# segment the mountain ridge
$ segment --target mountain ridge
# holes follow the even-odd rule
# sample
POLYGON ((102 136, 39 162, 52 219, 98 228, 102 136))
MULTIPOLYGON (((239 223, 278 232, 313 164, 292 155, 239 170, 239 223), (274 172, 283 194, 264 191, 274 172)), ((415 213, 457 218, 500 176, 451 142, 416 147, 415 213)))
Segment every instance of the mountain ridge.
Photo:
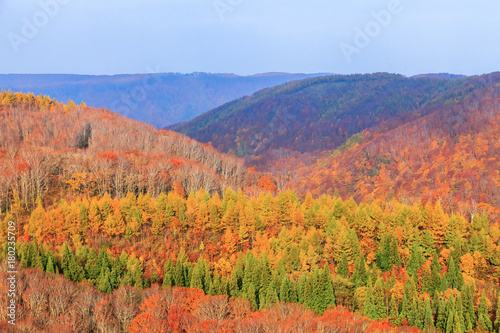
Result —
POLYGON ((195 73, 156 73, 151 70, 152 73, 134 74, 100 75, 54 74, 0 74, 0 89, 16 92, 30 92, 36 95, 47 95, 58 100, 66 102, 70 99, 78 104, 83 100, 88 106, 107 108, 132 119, 142 121, 153 125, 158 128, 190 119, 204 112, 224 103, 242 96, 251 94, 261 89, 298 79, 317 75, 310 74, 271 73, 253 76, 241 76, 229 73, 225 74, 195 73))

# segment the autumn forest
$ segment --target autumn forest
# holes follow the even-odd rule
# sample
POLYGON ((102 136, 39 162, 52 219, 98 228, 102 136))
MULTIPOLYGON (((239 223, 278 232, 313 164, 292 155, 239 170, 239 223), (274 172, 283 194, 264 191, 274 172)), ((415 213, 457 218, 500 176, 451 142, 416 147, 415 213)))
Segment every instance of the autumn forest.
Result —
POLYGON ((386 74, 319 77, 290 82, 226 104, 184 124, 160 130, 112 112, 30 93, 0 91, 0 231, 1 262, 0 331, 22 332, 472 332, 500 332, 500 74, 494 73, 482 76, 459 78, 423 77, 408 78, 386 74), (8 323, 9 261, 13 244, 6 231, 15 223, 15 258, 17 269, 15 329, 8 323))

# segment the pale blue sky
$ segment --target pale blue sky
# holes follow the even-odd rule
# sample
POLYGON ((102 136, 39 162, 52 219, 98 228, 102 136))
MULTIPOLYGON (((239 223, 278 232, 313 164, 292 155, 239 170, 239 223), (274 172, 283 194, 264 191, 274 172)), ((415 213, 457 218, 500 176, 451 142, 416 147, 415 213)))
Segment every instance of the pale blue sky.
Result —
POLYGON ((480 74, 500 70, 500 1, 493 0, 307 0, 37 0, 0 0, 0 73, 61 73, 96 74, 141 73, 151 71, 188 73, 196 71, 217 73, 230 72, 244 75, 264 72, 341 73, 354 73, 389 72, 408 75, 433 72, 447 72, 459 74, 480 74), (373 14, 385 10, 392 14, 385 16, 377 24, 373 14))

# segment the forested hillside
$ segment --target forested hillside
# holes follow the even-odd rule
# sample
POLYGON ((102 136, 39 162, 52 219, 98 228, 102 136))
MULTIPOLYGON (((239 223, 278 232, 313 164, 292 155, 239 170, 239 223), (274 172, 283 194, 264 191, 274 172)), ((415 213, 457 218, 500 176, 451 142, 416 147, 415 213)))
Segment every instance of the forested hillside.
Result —
POLYGON ((335 149, 353 135, 369 127, 396 120, 400 122, 417 113, 422 116, 444 105, 453 104, 464 98, 481 84, 472 78, 465 78, 449 80, 438 78, 406 78, 402 75, 383 74, 331 76, 306 79, 263 90, 251 96, 236 100, 204 114, 191 121, 170 127, 202 142, 211 142, 216 149, 246 158, 251 164, 266 170, 272 167, 276 157, 299 153, 316 152, 335 149))
POLYGON ((177 133, 155 129, 151 126, 124 118, 119 115, 103 109, 95 109, 75 105, 72 101, 67 105, 60 104, 46 96, 5 92, 0 92, 0 209, 2 213, 16 199, 27 208, 33 206, 37 197, 46 200, 63 197, 69 198, 74 193, 85 193, 89 195, 102 195, 108 193, 119 198, 125 196, 128 192, 139 193, 147 191, 152 195, 175 188, 179 191, 192 191, 202 187, 212 193, 216 192, 223 193, 226 186, 245 187, 257 184, 256 174, 246 170, 242 160, 232 156, 221 154, 208 145, 202 144, 177 133))
POLYGON ((351 196, 360 201, 371 201, 375 199, 390 200, 394 197, 407 202, 432 201, 439 201, 450 211, 456 211, 471 217, 480 212, 486 212, 495 216, 498 223, 500 203, 500 180, 499 176, 500 164, 500 73, 494 73, 475 79, 483 88, 475 91, 463 101, 453 105, 444 107, 430 114, 402 124, 388 131, 382 126, 364 131, 348 140, 347 144, 312 166, 300 171, 298 188, 304 188, 316 194, 330 193, 347 197, 351 196))

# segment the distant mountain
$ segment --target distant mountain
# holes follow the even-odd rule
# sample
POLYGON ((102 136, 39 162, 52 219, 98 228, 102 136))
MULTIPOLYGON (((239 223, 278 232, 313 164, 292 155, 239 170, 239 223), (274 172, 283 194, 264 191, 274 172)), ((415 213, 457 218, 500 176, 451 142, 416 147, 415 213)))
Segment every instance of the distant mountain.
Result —
POLYGON ((449 80, 465 78, 466 77, 465 75, 461 75, 445 73, 432 73, 428 74, 420 74, 412 76, 412 78, 434 78, 449 79, 449 80))
POLYGON ((102 107, 112 110, 132 119, 142 121, 153 125, 159 128, 180 122, 189 120, 207 111, 234 99, 251 94, 259 90, 294 80, 317 76, 323 74, 303 74, 267 73, 250 76, 240 76, 232 74, 218 74, 196 73, 191 74, 161 73, 148 74, 119 75, 109 76, 33 74, 22 75, 14 74, 0 75, 0 89, 9 90, 19 92, 47 95, 60 101, 66 102, 70 99, 78 104, 83 100, 89 107, 102 107))
POLYGON ((335 75, 312 78, 286 83, 276 87, 265 89, 254 94, 223 105, 188 122, 168 127, 202 142, 211 142, 213 146, 221 151, 232 153, 240 157, 247 157, 253 165, 266 167, 275 163, 276 155, 283 155, 284 151, 288 154, 318 152, 335 149, 353 135, 367 128, 383 123, 390 127, 392 120, 402 121, 413 114, 424 115, 444 105, 453 104, 467 96, 475 88, 472 78, 459 78, 452 80, 435 77, 409 78, 399 75, 378 73, 367 75, 335 75))

